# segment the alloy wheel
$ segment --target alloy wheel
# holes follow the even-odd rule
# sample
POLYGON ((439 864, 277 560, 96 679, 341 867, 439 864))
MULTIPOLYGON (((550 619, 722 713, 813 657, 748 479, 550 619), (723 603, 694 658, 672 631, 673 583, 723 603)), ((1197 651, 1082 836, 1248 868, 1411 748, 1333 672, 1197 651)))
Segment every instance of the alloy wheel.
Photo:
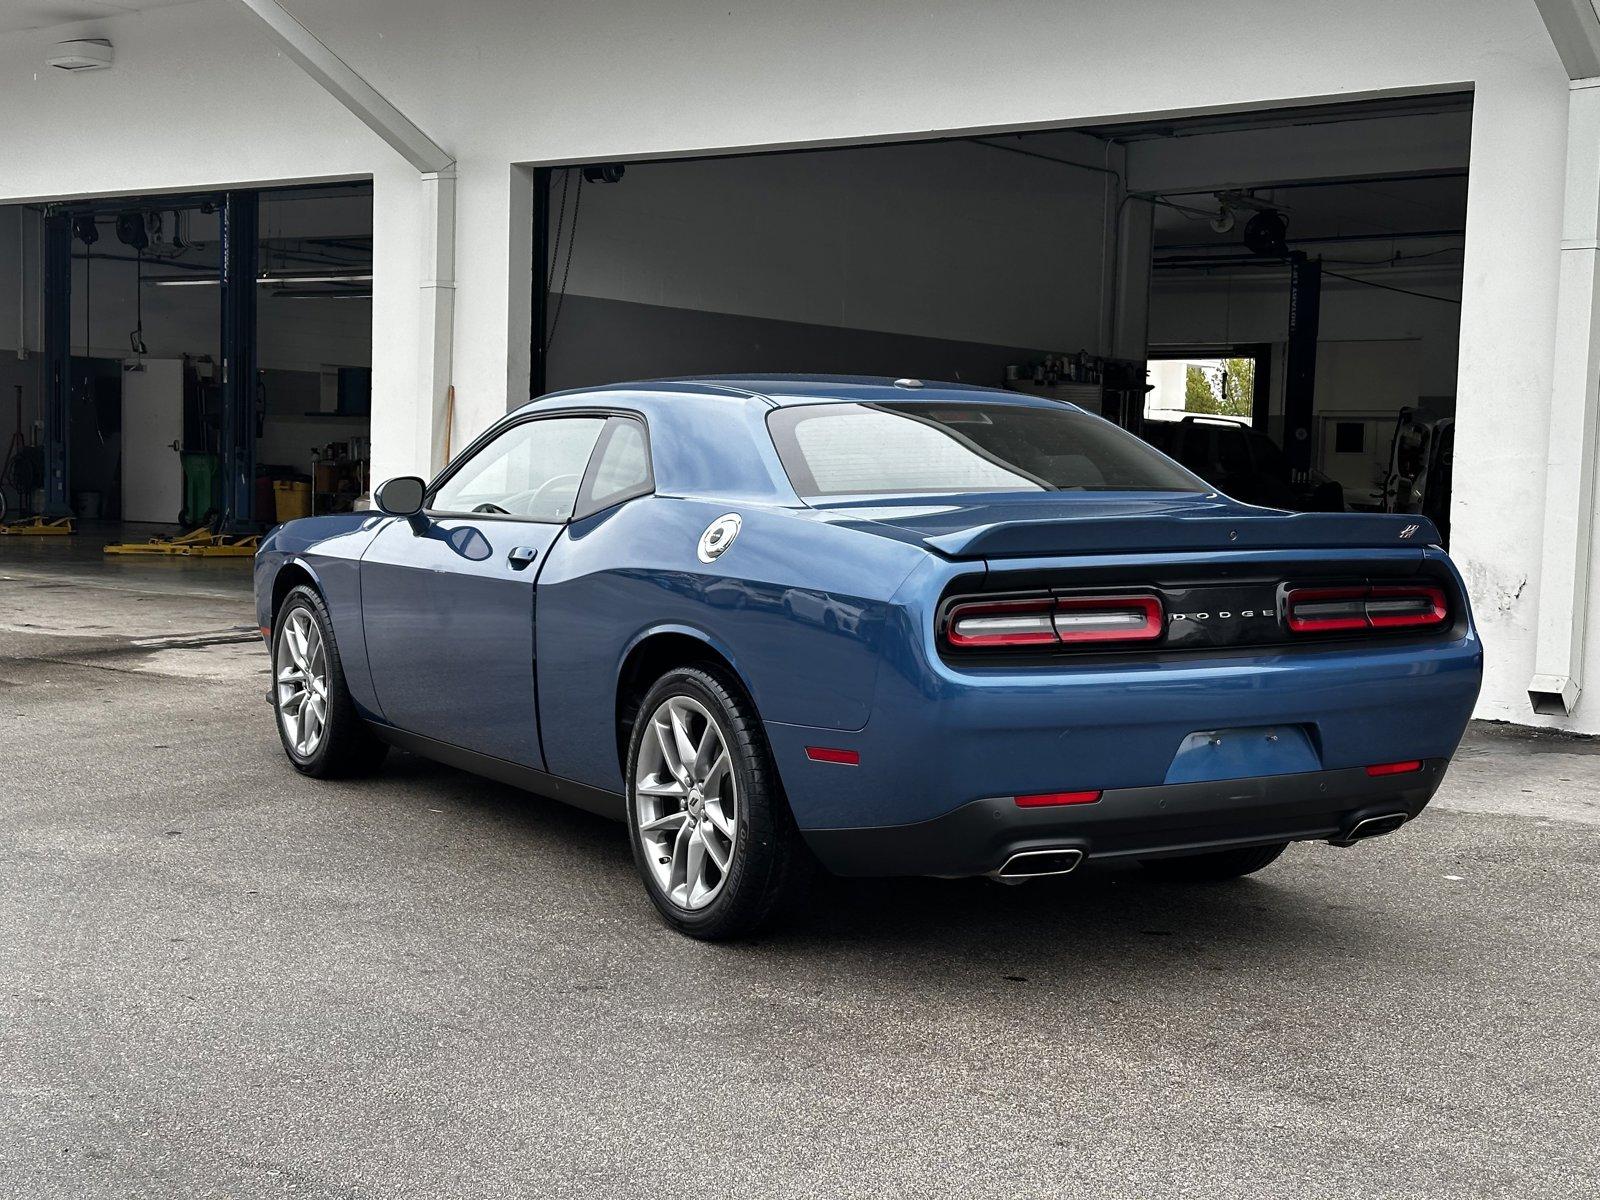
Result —
POLYGON ((713 902, 723 889, 737 844, 739 813, 738 786, 726 740, 716 720, 704 706, 688 696, 669 696, 651 715, 639 749, 633 783, 636 800, 635 811, 644 854, 658 887, 680 908, 700 910, 713 902))
POLYGON ((309 609, 301 607, 291 611, 279 638, 275 671, 276 706, 285 738, 296 755, 306 759, 313 755, 322 742, 326 727, 328 700, 328 685, 326 648, 318 625, 309 609))

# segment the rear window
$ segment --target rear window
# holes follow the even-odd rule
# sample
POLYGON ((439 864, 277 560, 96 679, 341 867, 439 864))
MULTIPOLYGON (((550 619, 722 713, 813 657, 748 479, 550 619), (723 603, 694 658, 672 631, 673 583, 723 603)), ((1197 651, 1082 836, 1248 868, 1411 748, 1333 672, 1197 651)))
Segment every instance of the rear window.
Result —
POLYGON ((797 406, 773 411, 768 424, 790 481, 805 498, 851 495, 1078 490, 1205 491, 1206 484, 1126 431, 1073 409, 987 403, 967 405, 897 402, 797 406))

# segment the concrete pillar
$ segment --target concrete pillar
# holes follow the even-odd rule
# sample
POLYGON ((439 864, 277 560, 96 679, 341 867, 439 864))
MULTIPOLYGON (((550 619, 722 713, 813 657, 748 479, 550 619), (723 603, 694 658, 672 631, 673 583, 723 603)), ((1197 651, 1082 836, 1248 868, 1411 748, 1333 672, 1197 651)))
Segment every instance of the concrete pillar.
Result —
POLYGON ((421 224, 422 258, 419 305, 417 382, 422 391, 418 406, 418 448, 426 451, 429 478, 438 472, 459 444, 452 441, 452 416, 449 398, 452 381, 455 292, 455 231, 457 171, 453 168, 421 174, 421 224))
POLYGON ((458 259, 455 318, 455 424, 451 443, 457 451, 510 409, 529 399, 532 302, 533 178, 531 169, 513 164, 464 161, 458 164, 457 231, 463 252, 458 259))
POLYGON ((1566 717, 1575 711, 1583 684, 1583 660, 1589 613, 1589 586, 1595 493, 1594 484, 1597 411, 1600 407, 1600 79, 1575 80, 1570 85, 1560 269, 1547 456, 1535 665, 1528 692, 1535 712, 1566 717))
POLYGON ((424 191, 418 173, 397 160, 392 168, 373 175, 372 419, 372 485, 399 475, 428 475, 431 457, 429 420, 431 380, 419 376, 418 330, 421 325, 422 259, 417 248, 424 243, 424 191))
POLYGON ((1562 193, 1566 147, 1567 80, 1557 63, 1508 60, 1501 75, 1481 77, 1475 89, 1464 260, 1452 512, 1452 553, 1466 580, 1485 645, 1486 675, 1478 716, 1525 723, 1531 719, 1526 690, 1532 670, 1554 347, 1562 193))

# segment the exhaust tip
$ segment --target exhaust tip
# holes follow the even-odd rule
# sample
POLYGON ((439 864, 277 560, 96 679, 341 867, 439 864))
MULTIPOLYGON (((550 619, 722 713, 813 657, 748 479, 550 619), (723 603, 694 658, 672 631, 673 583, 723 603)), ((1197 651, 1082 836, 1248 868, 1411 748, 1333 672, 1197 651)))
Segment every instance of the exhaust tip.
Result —
POLYGON ((1394 832, 1408 821, 1410 815, 1405 812, 1393 812, 1366 817, 1353 823, 1350 828, 1338 837, 1330 840, 1331 844, 1342 846, 1351 845, 1358 841, 1380 836, 1394 832))
POLYGON ((1042 877, 1066 875, 1075 870, 1084 858, 1083 850, 1072 847, 1054 847, 1022 851, 1011 855, 991 877, 1004 882, 1019 882, 1042 877))

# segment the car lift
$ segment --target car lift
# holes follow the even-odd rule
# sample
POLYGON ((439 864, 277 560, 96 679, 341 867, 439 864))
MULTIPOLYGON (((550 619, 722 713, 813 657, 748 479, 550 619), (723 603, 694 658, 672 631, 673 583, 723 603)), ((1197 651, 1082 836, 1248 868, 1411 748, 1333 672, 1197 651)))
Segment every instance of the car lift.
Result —
POLYGON ((0 524, 0 536, 12 535, 27 536, 56 536, 75 534, 75 522, 73 517, 48 518, 44 517, 32 517, 14 523, 0 524))
POLYGON ((221 510, 212 523, 172 538, 155 537, 144 542, 114 543, 102 547, 105 554, 207 557, 253 557, 259 544, 259 527, 254 517, 256 366, 256 310, 258 263, 258 194, 253 191, 231 191, 221 198, 222 371, 221 510))

